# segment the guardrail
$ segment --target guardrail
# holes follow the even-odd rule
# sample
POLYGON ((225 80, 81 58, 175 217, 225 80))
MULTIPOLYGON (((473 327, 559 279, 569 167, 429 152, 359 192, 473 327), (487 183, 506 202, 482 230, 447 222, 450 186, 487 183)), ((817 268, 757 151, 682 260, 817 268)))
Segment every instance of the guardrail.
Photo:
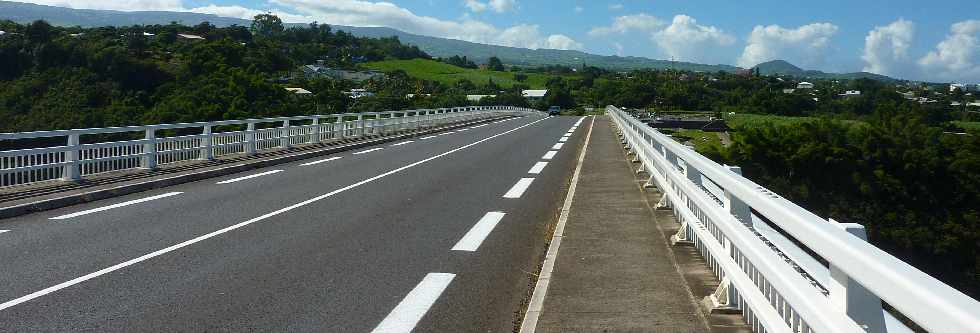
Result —
POLYGON ((303 116, 188 123, 10 133, 0 133, 0 141, 11 140, 55 141, 46 147, 0 151, 0 187, 28 184, 53 180, 76 181, 88 176, 110 172, 134 169, 154 169, 161 165, 196 160, 211 160, 217 157, 237 154, 252 155, 265 150, 288 148, 294 145, 319 143, 373 135, 381 135, 413 130, 424 130, 451 123, 485 118, 506 113, 531 111, 527 109, 499 106, 469 107, 303 116), (143 137, 136 139, 101 142, 105 136, 143 137), (171 136, 160 136, 167 133, 171 136))
POLYGON ((644 170, 651 175, 648 185, 654 185, 664 193, 660 206, 672 208, 682 228, 671 242, 688 242, 694 245, 722 283, 718 290, 707 300, 715 307, 741 312, 755 332, 903 332, 911 331, 882 308, 882 300, 928 332, 980 332, 980 303, 866 242, 863 226, 823 219, 742 176, 739 168, 720 165, 641 122, 616 107, 610 106, 607 111, 622 132, 624 143, 644 170))

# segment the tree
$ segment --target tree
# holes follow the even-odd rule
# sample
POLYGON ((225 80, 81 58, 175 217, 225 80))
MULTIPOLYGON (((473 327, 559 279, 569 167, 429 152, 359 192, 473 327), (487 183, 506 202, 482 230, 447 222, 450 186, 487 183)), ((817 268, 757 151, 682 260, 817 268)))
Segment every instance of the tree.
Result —
POLYGON ((503 64, 500 59, 494 56, 495 57, 490 57, 488 61, 488 68, 493 71, 504 71, 506 70, 503 64))
POLYGON ((529 77, 525 74, 521 73, 515 73, 513 76, 514 80, 520 82, 525 82, 528 78, 529 77))
POLYGON ((40 44, 50 42, 54 35, 54 30, 52 26, 47 22, 43 20, 37 20, 27 25, 25 32, 27 39, 33 43, 40 44))
POLYGON ((265 37, 270 37, 278 35, 284 31, 284 25, 279 17, 270 13, 259 14, 254 17, 251 27, 251 31, 255 34, 265 37))

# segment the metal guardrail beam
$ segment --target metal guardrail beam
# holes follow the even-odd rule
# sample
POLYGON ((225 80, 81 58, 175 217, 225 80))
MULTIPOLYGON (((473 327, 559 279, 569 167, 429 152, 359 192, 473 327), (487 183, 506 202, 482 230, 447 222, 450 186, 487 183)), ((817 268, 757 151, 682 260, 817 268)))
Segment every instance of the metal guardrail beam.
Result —
POLYGON ((210 160, 222 155, 239 154, 251 155, 263 150, 288 148, 298 144, 312 144, 363 136, 429 128, 454 122, 478 119, 501 114, 532 112, 528 109, 500 106, 470 107, 392 111, 368 113, 354 113, 203 122, 25 132, 17 133, 0 133, 0 140, 28 140, 44 138, 61 138, 63 145, 56 146, 0 151, 0 187, 33 183, 58 179, 70 181, 79 180, 88 175, 138 168, 153 169, 159 165, 192 160, 210 160), (82 136, 129 132, 144 137, 137 139, 82 144, 82 136), (161 130, 186 129, 201 128, 200 134, 161 137, 161 130), (216 126, 244 125, 244 130, 216 132, 216 126), (273 127, 260 128, 262 124, 272 124, 273 127))
MULTIPOLYGON (((698 227, 711 231, 702 235, 729 248, 734 253, 748 255, 753 267, 746 272, 726 270, 719 275, 744 274, 757 281, 761 278, 769 285, 761 290, 768 295, 772 292, 779 294, 780 304, 772 304, 782 315, 785 304, 815 331, 843 332, 858 329, 857 323, 847 316, 847 291, 837 290, 848 287, 848 279, 855 281, 922 327, 932 332, 968 332, 980 329, 980 303, 851 234, 838 224, 829 222, 697 153, 614 107, 610 106, 607 111, 624 133, 628 145, 634 149, 645 168, 652 171, 653 179, 669 198, 676 211, 681 211, 688 221, 698 220, 698 227), (825 296, 796 271, 800 267, 787 262, 786 258, 764 242, 747 226, 733 216, 733 202, 746 205, 827 261, 837 273, 831 283, 829 295, 825 296), (721 206, 699 186, 702 177, 709 180, 724 192, 721 206)), ((738 254, 712 260, 742 260, 738 254)), ((792 320, 787 320, 788 326, 793 326, 792 320)))

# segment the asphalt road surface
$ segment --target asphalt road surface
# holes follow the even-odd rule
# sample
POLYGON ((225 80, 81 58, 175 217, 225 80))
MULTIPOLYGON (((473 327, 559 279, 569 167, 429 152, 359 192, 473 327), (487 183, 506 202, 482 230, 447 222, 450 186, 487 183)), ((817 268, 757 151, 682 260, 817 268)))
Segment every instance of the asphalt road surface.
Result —
POLYGON ((0 331, 199 332, 206 331, 373 332, 511 332, 517 319, 532 276, 544 252, 549 226, 554 223, 591 119, 579 117, 545 117, 526 116, 431 136, 424 136, 288 164, 4 220, 0 220, 0 331))

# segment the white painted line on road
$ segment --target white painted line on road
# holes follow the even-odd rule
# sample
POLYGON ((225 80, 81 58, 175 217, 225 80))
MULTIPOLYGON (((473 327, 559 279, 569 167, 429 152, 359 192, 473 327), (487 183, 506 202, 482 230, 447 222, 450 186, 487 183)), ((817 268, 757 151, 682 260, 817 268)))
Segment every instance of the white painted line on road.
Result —
POLYGON ((534 178, 522 178, 507 192, 503 196, 503 198, 520 198, 529 187, 534 180, 534 178))
POLYGON ((352 155, 359 155, 368 153, 381 150, 385 149, 383 148, 372 148, 374 149, 370 149, 353 153, 352 155))
POLYGON ((65 215, 49 218, 52 220, 60 220, 67 219, 90 214, 118 208, 155 200, 183 194, 183 192, 172 192, 163 194, 145 198, 128 201, 111 205, 65 215))
POLYGON ((180 249, 241 228, 322 200, 386 177, 423 164, 469 148, 501 136, 509 134, 547 119, 543 118, 507 131, 499 133, 460 147, 392 170, 327 193, 260 216, 171 246, 144 255, 82 276, 32 293, 0 304, 0 311, 7 309, 12 307, 98 277, 180 249))
POLYGON ((429 273, 389 314, 372 332, 375 333, 410 333, 452 281, 456 274, 444 273, 429 273))
POLYGON ((412 143, 415 141, 408 140, 410 141, 406 141, 398 143, 391 145, 392 146, 399 146, 412 143))
POLYGON ((564 145, 564 143, 557 143, 551 148, 555 150, 561 150, 564 145))
POLYGON ((328 162, 341 159, 343 157, 333 157, 329 158, 316 161, 303 164, 299 165, 302 166, 310 166, 328 162))
POLYGON ((11 231, 9 230, 0 230, 0 233, 5 233, 11 231))
POLYGON ((432 136, 431 136, 420 138, 420 140, 426 140, 430 139, 435 138, 438 136, 434 135, 432 136))
POLYGON ((453 132, 447 132, 439 134, 436 136, 441 136, 453 134, 453 132))
POLYGON ((569 138, 569 137, 564 136, 559 139, 559 142, 567 142, 569 138))
POLYGON ((559 151, 552 150, 552 151, 545 152, 547 153, 541 158, 545 160, 550 160, 554 158, 554 157, 558 152, 559 151))
POLYGON ((488 125, 490 124, 481 124, 483 125, 474 126, 470 128, 475 128, 473 129, 483 127, 488 125))
POLYGON ((221 185, 233 183, 241 181, 255 178, 264 176, 279 173, 285 170, 272 170, 266 172, 255 174, 223 181, 218 182, 215 184, 221 185))
POLYGON ((546 166, 547 166, 548 162, 538 162, 527 172, 530 174, 540 174, 546 166))
POLYGON ((456 251, 462 251, 473 252, 477 250, 482 243, 489 235, 495 227, 502 219, 506 214, 502 212, 488 212, 462 237, 451 250, 456 251))
POLYGON ((519 333, 534 333, 539 319, 548 290, 552 274, 558 254, 559 249, 574 197, 584 161, 591 137, 592 131, 594 126, 595 118, 593 117, 584 145, 579 156, 563 206, 550 244, 549 245, 542 268, 537 280, 520 329, 519 333))

